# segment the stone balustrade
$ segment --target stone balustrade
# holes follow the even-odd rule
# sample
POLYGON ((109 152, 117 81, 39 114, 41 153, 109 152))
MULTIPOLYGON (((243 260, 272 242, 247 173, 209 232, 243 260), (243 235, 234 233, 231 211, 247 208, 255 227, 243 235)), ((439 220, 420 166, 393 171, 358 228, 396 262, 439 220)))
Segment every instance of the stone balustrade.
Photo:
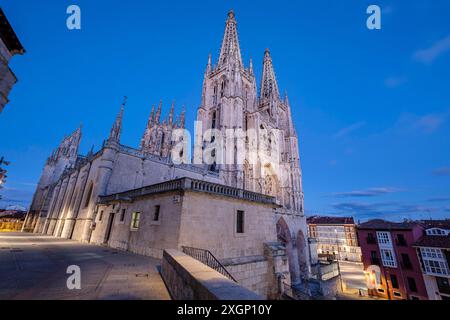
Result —
POLYGON ((190 191, 208 193, 250 201, 276 205, 276 200, 274 197, 227 186, 210 182, 188 178, 183 178, 169 181, 144 187, 115 194, 100 197, 99 203, 103 204, 114 201, 126 200, 130 200, 137 197, 173 191, 190 191))

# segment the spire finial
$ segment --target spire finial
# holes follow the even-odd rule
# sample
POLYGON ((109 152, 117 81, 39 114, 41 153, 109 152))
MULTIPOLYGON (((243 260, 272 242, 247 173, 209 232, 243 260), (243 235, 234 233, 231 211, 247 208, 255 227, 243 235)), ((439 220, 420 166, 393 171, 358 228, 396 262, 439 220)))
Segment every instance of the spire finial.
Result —
POLYGON ((172 103, 169 116, 169 122, 168 122, 171 127, 173 123, 174 110, 175 102, 175 101, 174 99, 172 102, 172 103))
POLYGON ((120 143, 120 138, 122 127, 122 121, 124 109, 124 107, 126 103, 127 97, 125 96, 120 108, 120 110, 112 127, 110 132, 109 141, 114 141, 118 143, 120 143))
POLYGON ((182 111, 180 117, 180 128, 184 128, 185 126, 185 106, 183 103, 182 107, 182 111))
POLYGON ((158 107, 154 121, 157 124, 161 123, 160 122, 161 113, 162 105, 162 99, 161 99, 158 105, 158 107))

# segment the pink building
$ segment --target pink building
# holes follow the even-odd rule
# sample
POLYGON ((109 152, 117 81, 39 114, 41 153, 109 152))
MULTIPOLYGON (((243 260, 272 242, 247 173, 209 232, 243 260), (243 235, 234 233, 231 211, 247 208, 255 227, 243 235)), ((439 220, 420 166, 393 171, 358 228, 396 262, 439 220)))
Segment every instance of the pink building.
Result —
POLYGON ((415 248, 413 247, 414 243, 422 237, 424 233, 424 228, 420 223, 414 222, 407 222, 397 223, 377 219, 369 221, 358 226, 358 238, 362 253, 362 259, 366 273, 375 269, 378 272, 374 272, 376 279, 374 287, 369 289, 369 295, 376 296, 387 299, 394 300, 427 300, 428 296, 422 275, 421 266, 415 248))

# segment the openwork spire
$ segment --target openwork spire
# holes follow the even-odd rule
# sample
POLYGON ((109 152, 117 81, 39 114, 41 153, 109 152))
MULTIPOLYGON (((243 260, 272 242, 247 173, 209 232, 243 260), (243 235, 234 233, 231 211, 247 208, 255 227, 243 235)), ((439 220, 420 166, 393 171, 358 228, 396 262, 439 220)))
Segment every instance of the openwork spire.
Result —
POLYGON ((237 62, 239 66, 243 66, 242 60, 238 37, 237 28, 237 23, 235 19, 235 15, 232 10, 228 13, 228 17, 226 23, 225 31, 223 39, 218 64, 219 68, 229 62, 237 62))
POLYGON ((119 143, 120 142, 120 138, 122 127, 122 121, 124 109, 127 99, 127 97, 125 96, 118 115, 117 116, 115 122, 114 122, 110 132, 109 141, 114 141, 119 143))
POLYGON ((266 49, 264 57, 263 68, 263 74, 261 83, 260 94, 260 99, 273 98, 279 98, 280 96, 278 87, 273 66, 272 60, 269 49, 266 49))

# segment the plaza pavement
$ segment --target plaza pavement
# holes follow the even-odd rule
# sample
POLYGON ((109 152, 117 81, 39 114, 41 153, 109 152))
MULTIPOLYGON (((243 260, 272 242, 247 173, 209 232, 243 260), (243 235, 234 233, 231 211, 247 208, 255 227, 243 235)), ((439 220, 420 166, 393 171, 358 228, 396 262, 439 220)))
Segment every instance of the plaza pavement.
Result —
POLYGON ((168 300, 170 297, 158 270, 159 260, 126 252, 116 250, 106 247, 83 244, 72 240, 53 238, 55 237, 26 233, 0 233, 0 300, 17 299, 36 299, 41 300, 52 299, 106 299, 168 300), (65 273, 69 265, 76 265, 80 267, 81 273, 81 290, 69 290, 65 284, 70 274, 65 273))

